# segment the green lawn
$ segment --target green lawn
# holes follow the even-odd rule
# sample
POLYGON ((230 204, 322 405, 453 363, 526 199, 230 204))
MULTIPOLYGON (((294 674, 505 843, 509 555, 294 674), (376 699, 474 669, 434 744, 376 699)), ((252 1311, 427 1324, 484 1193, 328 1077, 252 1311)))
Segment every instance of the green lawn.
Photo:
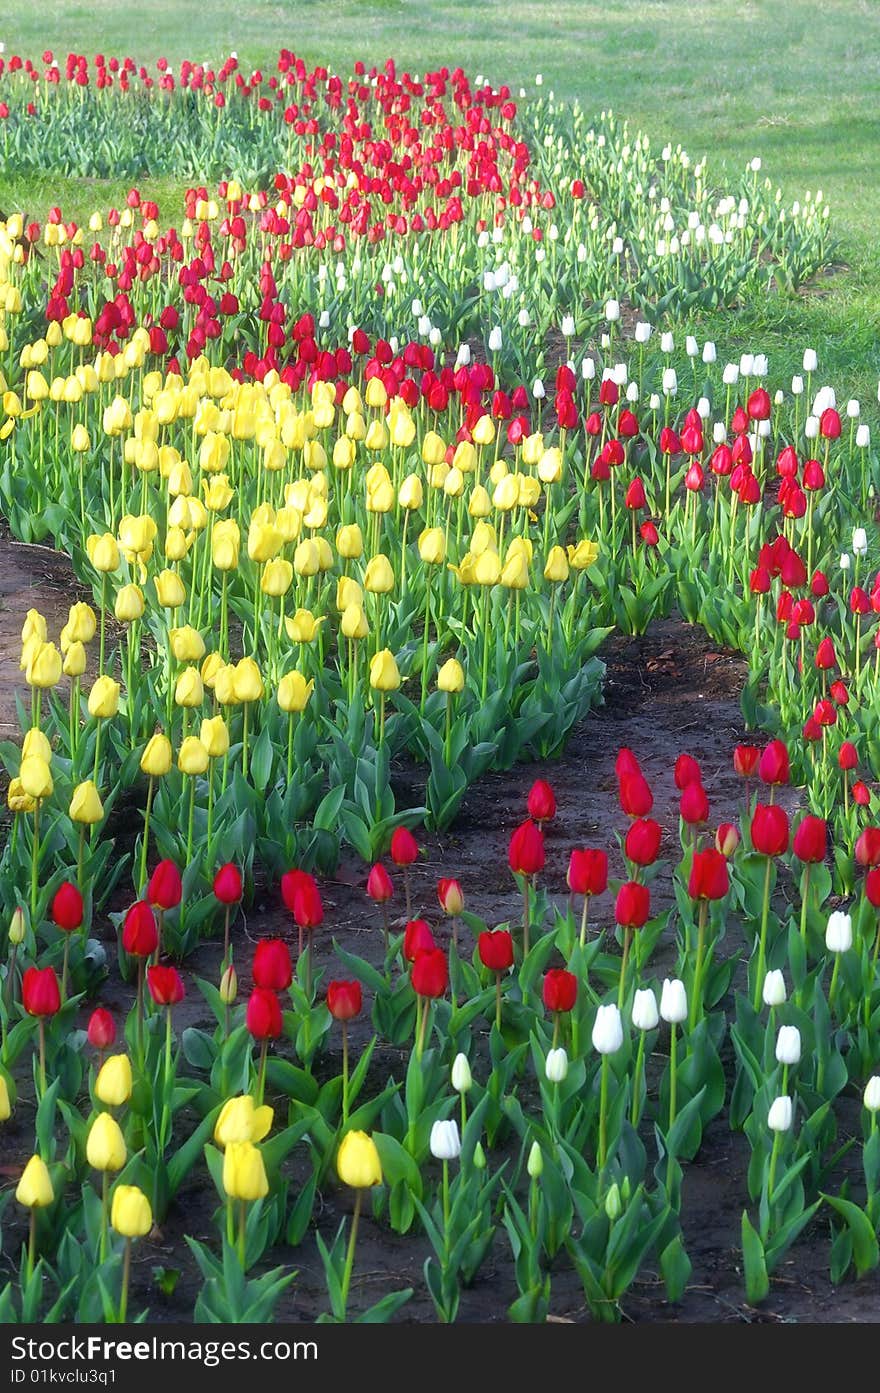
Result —
MULTIPOLYGON (((48 42, 59 57, 69 50, 126 54, 144 62, 160 56, 216 61, 234 49, 243 65, 269 64, 283 45, 307 59, 345 69, 357 57, 380 64, 389 55, 412 70, 455 63, 517 89, 542 72, 545 86, 595 112, 609 106, 649 131, 656 142, 679 141, 696 157, 707 151, 716 174, 760 154, 766 171, 791 198, 820 186, 830 201, 845 271, 794 305, 776 300, 732 325, 729 318, 705 326, 721 340, 749 341, 794 364, 806 342, 818 348, 825 370, 864 398, 873 397, 880 363, 880 257, 873 234, 880 174, 880 119, 877 102, 880 67, 880 6, 872 0, 829 0, 820 8, 811 0, 724 0, 567 0, 563 3, 443 0, 299 0, 295 5, 254 0, 246 7, 224 0, 142 3, 137 9, 102 0, 87 4, 60 0, 48 11, 25 0, 9 0, 1 30, 7 51, 38 57, 48 42)), ((0 207, 22 206, 38 214, 57 201, 77 216, 120 195, 121 188, 54 179, 24 182, 9 169, 0 173, 0 207)), ((175 184, 159 184, 158 195, 174 200, 175 184)))

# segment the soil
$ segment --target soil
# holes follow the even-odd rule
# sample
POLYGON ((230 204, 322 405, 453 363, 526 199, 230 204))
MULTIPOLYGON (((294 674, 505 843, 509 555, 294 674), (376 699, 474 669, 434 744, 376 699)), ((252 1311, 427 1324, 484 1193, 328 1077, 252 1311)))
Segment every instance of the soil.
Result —
MULTIPOLYGON (((740 655, 718 649, 703 632, 674 618, 653 625, 644 639, 611 638, 602 654, 607 664, 605 704, 574 730, 562 759, 486 777, 470 791, 454 828, 443 834, 418 833, 424 853, 412 875, 413 902, 443 938, 448 932, 437 909, 435 882, 442 873, 460 878, 469 908, 492 925, 517 917, 521 904, 506 865, 510 829, 524 817, 526 794, 535 776, 549 777, 557 797, 558 815, 546 829, 548 890, 563 901, 568 853, 575 845, 615 846, 613 831, 621 828, 613 765, 622 744, 636 751, 655 794, 654 813, 665 829, 661 856, 678 861, 678 813, 672 770, 676 756, 685 750, 700 760, 715 822, 735 818, 742 808, 742 786, 731 771, 731 748, 744 735, 738 697, 747 669, 740 655)), ((747 1200, 748 1142, 730 1131, 724 1111, 707 1129, 699 1155, 685 1170, 682 1226, 694 1272, 682 1302, 669 1304, 659 1277, 646 1268, 623 1302, 624 1320, 680 1322, 876 1321, 880 1273, 834 1288, 829 1279, 828 1221, 815 1221, 793 1248, 772 1281, 771 1294, 759 1310, 746 1305, 740 1267, 740 1219, 747 1200)), ((164 1230, 135 1245, 131 1310, 149 1307, 151 1322, 190 1320, 200 1282, 182 1236, 184 1231, 216 1247, 216 1195, 199 1167, 169 1215, 164 1230), (164 1297, 151 1277, 156 1266, 181 1271, 174 1296, 164 1297)), ((27 607, 40 607, 57 631, 74 591, 66 561, 41 548, 19 547, 0 536, 0 720, 14 724, 18 637, 27 607)), ((361 1225, 351 1302, 353 1314, 389 1291, 411 1285, 415 1294, 396 1319, 421 1323, 436 1318, 421 1273, 429 1245, 417 1232, 400 1237, 366 1215, 361 1225)), ((364 868, 352 856, 321 886, 326 922, 315 941, 317 970, 332 971, 332 940, 375 962, 381 957, 381 920, 363 894, 364 868)), ((312 1230, 296 1251, 279 1245, 259 1267, 294 1264, 299 1275, 276 1309, 276 1321, 311 1321, 328 1305, 321 1264, 312 1230)), ((502 1229, 473 1286, 462 1293, 459 1321, 505 1321, 507 1307, 517 1294, 506 1236, 502 1229)), ((293 940, 289 918, 272 886, 258 886, 255 903, 236 927, 238 964, 250 962, 249 941, 271 933, 293 940)), ((24 1100, 5 1127, 0 1176, 11 1181, 33 1142, 33 1107, 24 1100)), ((551 1317, 562 1322, 588 1321, 580 1281, 562 1262, 552 1274, 551 1317)), ((316 1202, 315 1223, 328 1244, 351 1207, 350 1196, 330 1187, 316 1202)), ((14 1206, 7 1210, 0 1281, 16 1263, 24 1228, 14 1206)), ((212 1026, 200 994, 188 980, 188 997, 175 1011, 175 1025, 212 1026)), ((217 980, 220 948, 206 942, 186 962, 184 974, 217 980)), ((417 770, 403 764, 394 771, 398 807, 416 803, 417 770)), ((384 1047, 377 1065, 376 1080, 401 1075, 406 1052, 384 1047)), ((131 996, 113 970, 100 998, 111 1008, 127 1009, 131 996)), ((859 1128, 855 1098, 841 1107, 840 1142, 859 1128)), ((307 1171, 302 1147, 286 1163, 293 1194, 307 1171)), ((319 1072, 339 1073, 338 1036, 331 1036, 319 1072)), ((596 905, 596 921, 608 923, 611 895, 596 905)), ((662 944, 654 961, 657 973, 665 967, 662 944)), ((736 933, 729 933, 723 950, 736 949, 736 933)), ((663 907, 660 881, 654 910, 663 907)), ((249 989, 245 967, 240 988, 249 989)))

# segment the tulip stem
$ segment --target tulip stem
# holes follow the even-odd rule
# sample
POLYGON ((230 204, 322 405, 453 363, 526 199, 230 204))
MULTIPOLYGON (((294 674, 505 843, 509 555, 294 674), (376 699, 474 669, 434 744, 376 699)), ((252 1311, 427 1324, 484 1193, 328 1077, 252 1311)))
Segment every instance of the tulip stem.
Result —
POLYGON ((41 1015, 38 1020, 39 1064, 40 1090, 41 1098, 45 1093, 47 1084, 46 1065, 45 1030, 45 1018, 41 1015))
POLYGON ((268 1041, 264 1038, 261 1042, 261 1047, 260 1060, 258 1072, 257 1091, 257 1106, 262 1106, 264 1097, 267 1062, 267 1057, 268 1041))
POLYGON ((586 941, 588 922, 590 895, 585 895, 581 919, 580 936, 580 946, 584 948, 586 941))
POLYGON ((694 1029, 698 1020, 702 1015, 702 979, 704 963, 706 924, 707 920, 708 902, 705 897, 701 897, 699 913, 697 950, 690 1008, 690 1030, 694 1029))
POLYGON ((838 981, 841 953, 837 952, 835 956, 829 993, 829 1011, 833 1014, 838 981))
POLYGON ((40 808, 40 800, 36 799, 34 806, 34 819, 31 864, 31 884, 30 905, 32 922, 36 925, 38 890, 38 872, 40 845, 40 830, 39 826, 40 808))
POLYGON ((529 887, 529 880, 527 874, 523 878, 523 950, 524 958, 528 956, 530 945, 530 910, 529 887))
POLYGON ((761 1228, 761 1237, 764 1242, 769 1234, 771 1222, 771 1209, 772 1199, 775 1188, 775 1178, 782 1135, 780 1131, 775 1131, 774 1135, 769 1164, 767 1182, 767 1213, 765 1221, 761 1228))
POLYGON ((763 892, 761 929, 760 931, 759 948, 753 1004, 756 1013, 760 1010, 766 959, 766 946, 768 926, 770 890, 770 880, 772 865, 772 858, 767 856, 766 863, 763 892))
POLYGON ((154 777, 149 777, 147 799, 145 809, 143 842, 141 852, 141 859, 139 880, 137 890, 140 893, 146 881, 149 830, 154 790, 154 777))
POLYGON ((417 1057, 421 1060, 426 1040, 428 1023, 430 1015, 430 1001, 426 998, 423 1002, 423 1007, 419 1030, 417 1049, 417 1057))
POLYGON ((28 1259, 28 1267, 29 1279, 32 1279, 34 1274, 36 1261, 36 1230, 37 1212, 36 1207, 31 1206, 29 1218, 28 1259))
POLYGON ((353 1270, 356 1242, 362 1203, 363 1190, 359 1188, 356 1192, 354 1208, 341 1287, 342 1320, 345 1321, 350 1284, 353 1270))
POLYGON ((500 1033, 501 1027, 502 991, 501 972, 496 972, 496 1005, 495 1020, 496 1028, 500 1033))
POLYGON ((138 957, 137 1012, 137 1042, 139 1058, 142 1068, 144 1060, 144 957, 138 957))
POLYGON ((675 1158, 669 1147, 669 1138, 677 1113, 677 1031, 675 1022, 671 1022, 670 1051, 669 1119, 667 1133, 667 1180, 666 1187, 668 1192, 670 1187, 673 1163, 675 1158))
POLYGON ((69 961, 70 935, 65 931, 61 987, 61 999, 62 1003, 66 1001, 67 996, 69 961))
POLYGON ((349 1054, 347 1021, 342 1021, 342 1044, 343 1060, 342 1077, 343 1081, 342 1096, 342 1114, 343 1126, 347 1125, 349 1107, 348 1103, 349 1083, 349 1054))
MULTIPOLYGON (((187 865, 189 865, 192 859, 194 824, 195 790, 195 775, 191 775, 189 781, 189 793, 187 827, 187 865)), ((247 706, 245 709, 245 721, 247 718, 247 706)))
POLYGON ((239 1205, 238 1238, 238 1255, 240 1266, 244 1272, 246 1265, 246 1239, 247 1209, 245 1200, 240 1200, 239 1205))
POLYGON ((601 1061, 600 1090, 599 1142, 597 1159, 600 1179, 605 1167, 607 1156, 607 1117, 608 1095, 608 1055, 603 1053, 601 1061))
POLYGON ((104 675, 106 611, 108 578, 106 570, 102 575, 100 609, 99 665, 99 677, 104 675))
POLYGON ((101 1207, 101 1219, 99 1253, 99 1260, 102 1264, 107 1258, 109 1199, 109 1171, 105 1170, 102 1173, 101 1207))
POLYGON ((632 934, 632 929, 629 925, 624 928, 624 939, 619 981, 618 994, 618 1010, 622 1010, 624 1002, 626 983, 626 974, 632 934))
POLYGON ((640 1090, 643 1067, 645 1047, 645 1030, 639 1030, 639 1041, 633 1076, 631 1111, 631 1125, 636 1129, 640 1120, 641 1110, 640 1090))
POLYGON ((225 972, 229 965, 230 943, 230 923, 231 907, 228 903, 225 908, 224 925, 224 937, 223 968, 225 972))

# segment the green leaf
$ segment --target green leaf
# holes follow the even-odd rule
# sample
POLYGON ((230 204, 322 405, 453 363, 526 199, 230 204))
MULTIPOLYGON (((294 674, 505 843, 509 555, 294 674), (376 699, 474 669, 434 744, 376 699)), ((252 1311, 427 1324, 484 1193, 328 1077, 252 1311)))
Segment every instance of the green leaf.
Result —
POLYGON ((880 1260, 880 1251, 877 1238, 873 1226, 864 1211, 851 1201, 835 1196, 825 1194, 821 1195, 844 1220, 852 1238, 852 1251, 858 1277, 860 1277, 877 1267, 880 1260))
POLYGON ((752 1304, 757 1304, 764 1300, 769 1292, 769 1280, 762 1240, 750 1222, 747 1212, 743 1210, 742 1221, 742 1242, 747 1299, 752 1304))

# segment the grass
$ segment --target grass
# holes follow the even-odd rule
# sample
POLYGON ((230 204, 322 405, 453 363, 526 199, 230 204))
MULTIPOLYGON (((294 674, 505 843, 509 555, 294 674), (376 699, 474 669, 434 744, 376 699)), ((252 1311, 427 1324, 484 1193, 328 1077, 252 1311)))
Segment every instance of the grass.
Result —
MULTIPOLYGON (((817 348, 825 373, 864 399, 873 398, 880 369, 880 253, 874 239, 876 189, 880 184, 880 122, 876 98, 880 68, 880 7, 872 0, 829 0, 820 8, 811 0, 699 0, 559 0, 555 3, 455 0, 319 0, 278 3, 255 0, 245 10, 232 0, 143 3, 137 8, 103 0, 86 4, 60 0, 47 11, 25 0, 8 0, 0 33, 7 50, 36 58, 48 44, 60 56, 72 51, 130 54, 138 61, 218 60, 234 49, 244 67, 272 64, 281 45, 305 57, 345 72, 356 58, 379 65, 389 56, 411 70, 458 64, 517 90, 542 73, 545 87, 593 112, 610 107, 650 133, 655 144, 680 141, 695 158, 707 151, 716 177, 760 154, 765 171, 791 199, 820 186, 830 202, 844 270, 794 302, 776 297, 732 322, 729 316, 702 326, 727 344, 731 339, 770 351, 777 371, 796 367, 805 343, 817 348)), ((120 198, 124 186, 51 178, 23 180, 7 169, 0 174, 0 207, 24 206, 37 215, 57 201, 75 217, 120 198)), ((162 180, 145 186, 171 214, 180 185, 162 180)))

